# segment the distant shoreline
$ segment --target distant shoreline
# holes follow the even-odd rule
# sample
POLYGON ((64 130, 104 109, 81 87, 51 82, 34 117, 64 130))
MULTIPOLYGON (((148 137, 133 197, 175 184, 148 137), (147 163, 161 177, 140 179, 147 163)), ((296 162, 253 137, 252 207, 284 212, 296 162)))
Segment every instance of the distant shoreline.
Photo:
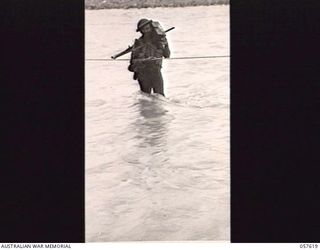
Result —
POLYGON ((221 5, 228 5, 230 0, 85 0, 85 9, 89 9, 93 10, 100 9, 118 9, 141 8, 145 8, 166 7, 177 7, 198 6, 221 5))

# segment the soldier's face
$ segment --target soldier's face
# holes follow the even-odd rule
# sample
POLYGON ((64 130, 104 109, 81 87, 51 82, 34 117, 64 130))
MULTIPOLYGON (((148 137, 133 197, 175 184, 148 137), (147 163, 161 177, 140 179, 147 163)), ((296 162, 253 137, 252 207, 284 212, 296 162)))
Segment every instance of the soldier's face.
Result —
POLYGON ((151 29, 150 24, 149 24, 145 25, 145 26, 141 28, 141 31, 143 34, 151 32, 151 29))

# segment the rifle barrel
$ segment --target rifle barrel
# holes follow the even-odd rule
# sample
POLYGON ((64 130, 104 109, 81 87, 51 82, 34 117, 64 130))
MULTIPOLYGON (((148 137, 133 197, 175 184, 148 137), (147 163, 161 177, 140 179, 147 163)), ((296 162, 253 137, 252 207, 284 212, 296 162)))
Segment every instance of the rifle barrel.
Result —
POLYGON ((132 51, 133 46, 129 46, 127 49, 113 56, 110 57, 113 59, 115 59, 119 57, 132 51))
POLYGON ((176 28, 174 27, 172 27, 168 29, 164 32, 166 33, 176 28))

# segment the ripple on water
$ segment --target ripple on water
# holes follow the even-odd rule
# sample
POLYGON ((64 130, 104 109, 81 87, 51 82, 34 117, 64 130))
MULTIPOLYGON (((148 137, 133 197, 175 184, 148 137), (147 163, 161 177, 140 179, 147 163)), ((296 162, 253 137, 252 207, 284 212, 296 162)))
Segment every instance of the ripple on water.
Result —
POLYGON ((98 107, 102 106, 106 104, 106 101, 105 101, 101 99, 98 99, 94 100, 90 100, 86 101, 86 107, 98 107))

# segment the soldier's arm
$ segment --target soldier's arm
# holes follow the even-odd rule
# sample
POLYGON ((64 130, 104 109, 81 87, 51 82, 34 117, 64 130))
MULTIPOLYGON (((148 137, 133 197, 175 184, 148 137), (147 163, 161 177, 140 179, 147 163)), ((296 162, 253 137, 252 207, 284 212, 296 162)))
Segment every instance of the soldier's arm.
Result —
POLYGON ((136 44, 138 44, 138 40, 136 38, 132 47, 132 50, 130 60, 130 65, 128 66, 128 70, 132 72, 134 72, 135 71, 134 62, 133 60, 137 58, 137 51, 136 49, 138 45, 136 44))
POLYGON ((134 44, 133 47, 131 55, 130 64, 130 65, 128 69, 131 71, 130 69, 135 72, 139 70, 139 68, 143 67, 143 62, 138 61, 140 60, 134 60, 137 59, 141 59, 143 55, 142 51, 143 49, 144 44, 143 43, 140 39, 136 39, 134 44))
POLYGON ((139 49, 140 43, 138 39, 135 39, 135 40, 132 51, 131 55, 131 59, 135 59, 138 58, 139 49))
POLYGON ((163 55, 165 58, 169 58, 170 56, 170 51, 167 39, 166 38, 165 36, 164 38, 162 38, 163 51, 163 55))

